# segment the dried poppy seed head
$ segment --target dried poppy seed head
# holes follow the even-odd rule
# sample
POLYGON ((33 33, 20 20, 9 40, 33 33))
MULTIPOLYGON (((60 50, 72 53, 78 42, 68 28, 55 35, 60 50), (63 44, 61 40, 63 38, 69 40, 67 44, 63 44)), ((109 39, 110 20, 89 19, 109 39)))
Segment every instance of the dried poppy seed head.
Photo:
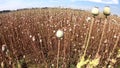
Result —
POLYGON ((98 7, 94 7, 91 12, 94 16, 97 16, 99 13, 99 8, 98 7))
POLYGON ((110 7, 109 6, 105 6, 103 12, 103 13, 105 16, 109 16, 111 12, 110 11, 110 7))
POLYGON ((63 36, 63 31, 62 30, 58 30, 56 33, 56 35, 59 39, 60 38, 63 36))
POLYGON ((2 46, 2 51, 5 52, 7 51, 7 47, 4 43, 2 46))

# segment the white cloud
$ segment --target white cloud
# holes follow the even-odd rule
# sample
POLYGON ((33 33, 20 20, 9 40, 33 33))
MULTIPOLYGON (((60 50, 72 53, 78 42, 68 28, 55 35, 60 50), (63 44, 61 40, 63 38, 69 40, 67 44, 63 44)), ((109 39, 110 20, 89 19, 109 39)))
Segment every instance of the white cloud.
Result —
POLYGON ((107 4, 119 4, 119 0, 70 0, 74 2, 75 1, 86 1, 95 2, 107 4))
POLYGON ((25 0, 3 0, 5 1, 0 1, 0 10, 14 10, 22 8, 28 8, 40 6, 38 5, 42 3, 38 3, 34 2, 36 3, 32 2, 28 2, 30 3, 23 1, 25 0))
POLYGON ((48 0, 51 2, 60 2, 65 0, 48 0))
POLYGON ((9 9, 7 10, 17 9, 19 7, 20 8, 24 7, 24 6, 20 4, 24 4, 19 0, 15 0, 17 1, 11 0, 5 0, 5 2, 4 0, 2 4, 0 4, 0 10, 2 10, 9 9))
POLYGON ((112 4, 119 4, 119 0, 100 0, 103 2, 101 3, 112 4))

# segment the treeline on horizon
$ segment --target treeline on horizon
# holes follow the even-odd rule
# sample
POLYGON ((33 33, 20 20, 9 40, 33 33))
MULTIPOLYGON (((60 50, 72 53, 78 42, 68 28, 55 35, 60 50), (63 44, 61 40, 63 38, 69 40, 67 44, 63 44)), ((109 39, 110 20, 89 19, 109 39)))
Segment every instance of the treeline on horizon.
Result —
MULTIPOLYGON (((36 9, 70 9, 72 8, 67 8, 55 7, 42 7, 40 8, 25 8, 13 10, 1 10, 0 13, 5 13, 17 11, 27 10, 36 9)), ((84 11, 86 10, 77 9, 73 9, 76 10, 80 11, 84 11)))

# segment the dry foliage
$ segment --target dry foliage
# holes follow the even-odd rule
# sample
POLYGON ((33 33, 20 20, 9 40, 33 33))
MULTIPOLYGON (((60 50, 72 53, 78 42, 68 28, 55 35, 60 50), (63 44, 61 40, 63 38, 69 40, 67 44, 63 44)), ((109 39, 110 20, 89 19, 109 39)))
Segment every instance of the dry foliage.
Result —
POLYGON ((21 56, 25 55, 25 62, 27 63, 28 67, 37 68, 56 68, 57 64, 58 43, 59 42, 60 42, 59 55, 59 68, 75 68, 78 62, 80 62, 80 57, 82 57, 83 61, 84 61, 88 62, 84 64, 83 68, 87 67, 90 65, 92 65, 98 68, 102 68, 103 67, 107 68, 107 66, 111 65, 115 68, 117 68, 120 64, 120 56, 119 58, 120 52, 120 38, 119 40, 120 34, 120 19, 119 17, 109 16, 107 20, 105 29, 103 37, 100 43, 100 41, 102 33, 105 20, 104 16, 100 14, 100 15, 95 18, 94 21, 92 28, 88 45, 84 56, 83 58, 84 51, 86 47, 86 39, 88 39, 89 30, 91 22, 92 21, 86 21, 87 16, 92 18, 92 15, 87 11, 83 11, 68 9, 54 9, 48 8, 50 9, 33 9, 17 11, 6 13, 0 14, 0 62, 6 62, 7 66, 9 67, 13 65, 13 64, 16 65, 17 60, 21 60, 21 56), (59 29, 64 31, 64 34, 63 38, 57 38, 55 34, 58 29, 59 31, 59 29), (10 50, 5 53, 2 52, 2 45, 6 45, 8 50, 10 50), (114 23, 112 19, 116 20, 117 23, 114 23), (93 65, 95 63, 92 61, 99 62, 95 65, 93 65), (109 61, 113 59, 114 59, 115 62, 109 61), (98 45, 100 44, 100 47, 98 51, 98 45), (98 57, 100 56, 99 60, 96 56, 96 53, 98 57), (7 62, 12 62, 12 64, 11 64, 7 62))

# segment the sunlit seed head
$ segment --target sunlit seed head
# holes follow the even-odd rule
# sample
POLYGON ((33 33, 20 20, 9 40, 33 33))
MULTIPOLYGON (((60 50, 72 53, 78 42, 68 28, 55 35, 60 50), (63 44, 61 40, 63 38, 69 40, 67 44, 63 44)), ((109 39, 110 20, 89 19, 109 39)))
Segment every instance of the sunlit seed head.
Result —
POLYGON ((114 19, 112 19, 112 23, 116 23, 117 25, 117 21, 114 19))
POLYGON ((78 25, 74 24, 74 28, 75 27, 78 25))
POLYGON ((97 32, 101 31, 99 30, 101 29, 97 29, 97 32))
POLYGON ((110 66, 109 64, 107 68, 112 68, 111 64, 110 66))
POLYGON ((73 39, 69 39, 72 41, 73 41, 73 39))
POLYGON ((91 12, 94 16, 97 16, 99 13, 99 8, 98 7, 94 7, 91 12))
POLYGON ((76 34, 77 37, 80 35, 76 34))
POLYGON ((69 22, 69 20, 67 20, 67 25, 69 22))
POLYGON ((1 63, 1 68, 5 68, 3 67, 5 66, 3 60, 1 63))
POLYGON ((23 34, 24 34, 24 32, 20 32, 23 34))
POLYGON ((65 31, 68 29, 64 28, 64 32, 65 31))
POLYGON ((85 47, 86 46, 82 46, 83 50, 85 47))
POLYGON ((61 40, 63 40, 62 36, 60 39, 61 40))
POLYGON ((54 64, 50 65, 53 67, 54 67, 54 64))
POLYGON ((44 24, 41 24, 41 26, 44 26, 44 24))
POLYGON ((104 43, 107 43, 109 41, 106 39, 105 38, 104 43))
POLYGON ((83 36, 80 37, 83 38, 83 36))
POLYGON ((71 26, 69 23, 68 26, 71 26))
POLYGON ((54 27, 57 27, 57 25, 54 25, 54 27))
POLYGON ((88 22, 90 22, 91 18, 92 17, 87 17, 86 20, 88 22))
POLYGON ((26 58, 25 54, 24 56, 23 54, 23 58, 26 58))
POLYGON ((8 61, 8 64, 11 65, 12 63, 12 61, 8 61))
POLYGON ((116 34, 115 36, 114 34, 114 38, 117 38, 116 34))
POLYGON ((53 34, 54 33, 57 31, 53 30, 53 34))
POLYGON ((84 33, 85 36, 87 33, 84 33))
POLYGON ((47 24, 47 27, 51 26, 47 24))
POLYGON ((31 38, 32 38, 32 35, 28 36, 31 38))
POLYGON ((59 38, 63 37, 63 31, 62 30, 58 30, 56 33, 56 36, 59 38))
POLYGON ((77 43, 80 45, 82 45, 82 43, 77 43))
POLYGON ((69 30, 70 31, 72 31, 71 27, 69 30))
POLYGON ((20 28, 22 26, 19 25, 18 27, 20 28))
POLYGON ((92 36, 91 39, 94 39, 96 37, 92 36))
POLYGON ((35 41, 35 36, 33 36, 32 39, 32 41, 35 41))
POLYGON ((40 36, 40 33, 36 34, 39 36, 40 36))
POLYGON ((117 60, 115 59, 111 59, 111 62, 115 64, 117 60))
POLYGON ((111 31, 114 32, 115 32, 115 30, 111 31))
POLYGON ((37 24, 40 24, 40 22, 37 22, 37 24))
POLYGON ((103 10, 103 14, 106 16, 110 15, 111 11, 110 13, 110 7, 109 6, 105 6, 103 10))
POLYGON ((108 32, 112 31, 110 30, 112 29, 108 29, 108 32))
POLYGON ((9 52, 11 52, 7 49, 5 54, 8 55, 9 55, 9 52))
POLYGON ((33 59, 36 61, 37 61, 37 59, 33 59))
POLYGON ((2 50, 3 52, 7 50, 7 47, 4 43, 2 46, 2 50))
POLYGON ((106 53, 109 51, 106 49, 105 52, 106 53))
POLYGON ((52 44, 52 42, 49 42, 49 44, 52 44))
POLYGON ((86 24, 83 24, 83 26, 86 26, 86 24))
POLYGON ((75 53, 77 50, 78 49, 74 49, 75 53))
POLYGON ((74 48, 76 45, 77 44, 73 44, 74 48))

